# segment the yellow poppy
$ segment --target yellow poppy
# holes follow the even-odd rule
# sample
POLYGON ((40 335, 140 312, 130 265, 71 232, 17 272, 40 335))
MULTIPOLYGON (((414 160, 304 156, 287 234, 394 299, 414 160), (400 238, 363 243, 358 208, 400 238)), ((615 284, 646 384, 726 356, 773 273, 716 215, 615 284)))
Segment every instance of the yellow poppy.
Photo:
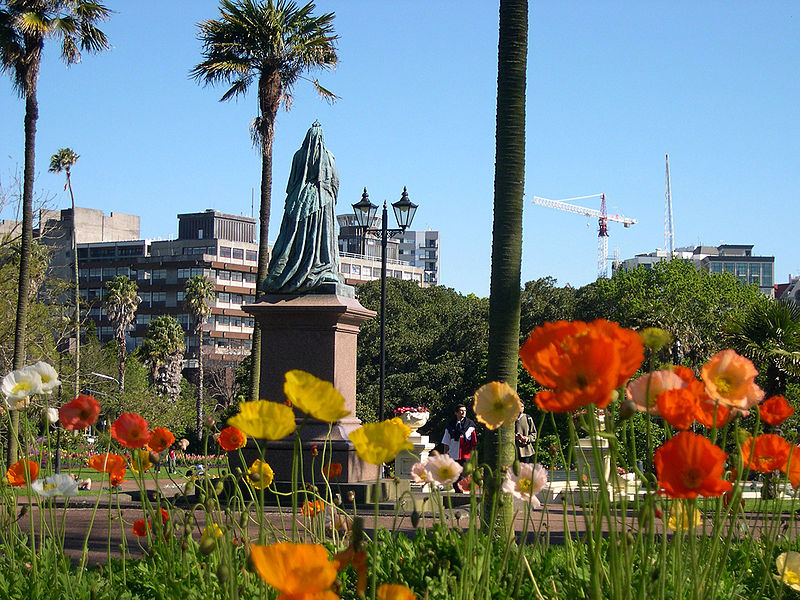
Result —
POLYGON ((248 473, 248 480, 255 489, 262 489, 268 487, 272 482, 275 474, 269 464, 258 459, 256 459, 249 468, 248 473))
POLYGON ((354 446, 359 457, 366 462, 377 465, 392 461, 403 450, 413 450, 413 445, 407 439, 411 431, 398 417, 377 423, 368 423, 350 433, 349 437, 354 446))
POLYGON ((298 544, 284 542, 267 546, 253 545, 251 552, 251 561, 259 574, 269 585, 281 592, 280 598, 305 598, 310 597, 327 600, 339 597, 328 589, 335 581, 337 574, 336 563, 329 561, 327 549, 317 544, 298 544))
POLYGON ((200 539, 200 543, 209 538, 217 539, 223 536, 223 532, 220 526, 216 523, 210 522, 205 527, 200 539))
POLYGON ((504 424, 513 424, 522 411, 523 406, 516 392, 505 382, 498 382, 494 381, 487 384, 478 389, 474 396, 473 409, 479 422, 485 425, 489 430, 495 430, 504 424))
MULTIPOLYGON (((674 531, 683 530, 688 530, 690 527, 690 520, 691 516, 688 508, 681 502, 675 502, 672 507, 667 524, 668 528, 674 531)), ((699 509, 694 508, 694 519, 693 527, 699 527, 703 525, 702 514, 699 509)))
POLYGON ((147 450, 141 449, 143 450, 134 450, 131 456, 130 465, 132 470, 137 473, 143 473, 150 469, 152 465, 150 458, 150 452, 147 450))
POLYGON ((417 597, 412 590, 405 586, 400 584, 389 584, 383 583, 377 589, 377 596, 378 600, 416 600, 417 597))
POLYGON ((330 382, 318 378, 304 371, 298 370, 290 370, 285 375, 284 393, 295 407, 317 419, 331 423, 335 422, 350 414, 344 407, 345 400, 330 382))
POLYGON ((291 408, 283 404, 262 400, 248 402, 243 402, 239 404, 240 413, 228 419, 227 423, 237 428, 246 434, 257 439, 279 440, 294 432, 296 427, 294 414, 291 408))
POLYGON ((794 590, 800 592, 800 553, 792 551, 781 553, 777 558, 776 563, 777 569, 779 574, 774 576, 794 590))

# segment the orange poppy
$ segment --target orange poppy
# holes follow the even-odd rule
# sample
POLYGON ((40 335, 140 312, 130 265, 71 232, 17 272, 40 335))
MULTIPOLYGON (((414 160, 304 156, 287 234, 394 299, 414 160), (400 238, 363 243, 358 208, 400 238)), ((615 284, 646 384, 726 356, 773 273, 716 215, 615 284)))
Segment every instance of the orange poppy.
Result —
POLYGON ((144 519, 139 519, 134 521, 132 529, 134 534, 138 537, 147 537, 147 529, 150 528, 150 523, 145 521, 144 519))
POLYGON ((416 600, 417 596, 414 592, 404 585, 398 584, 389 584, 385 583, 378 586, 376 596, 378 600, 416 600))
POLYGON ((333 561, 338 571, 342 571, 348 566, 352 566, 357 575, 356 591, 360 597, 364 597, 367 585, 367 556, 366 551, 362 550, 356 551, 352 544, 345 549, 339 552, 333 557, 333 561))
POLYGON ((123 465, 119 470, 109 473, 109 480, 112 487, 117 487, 123 483, 126 469, 123 465))
POLYGON ((780 436, 775 434, 761 434, 755 438, 749 437, 741 446, 741 454, 746 466, 754 470, 767 473, 777 470, 785 470, 792 447, 790 443, 780 436))
POLYGON ((315 501, 305 501, 301 508, 301 512, 303 515, 311 517, 318 513, 324 512, 325 505, 320 499, 315 501))
POLYGON ((777 395, 771 397, 761 404, 759 408, 759 414, 762 421, 772 426, 776 426, 781 424, 794 413, 794 409, 788 402, 784 396, 777 395))
POLYGON ((59 420, 62 426, 68 430, 82 430, 94 424, 98 419, 100 412, 100 405, 92 395, 79 394, 75 399, 59 408, 59 420))
POLYGON ((341 463, 329 463, 322 467, 322 472, 327 479, 335 478, 341 475, 343 468, 341 463))
POLYGON ((790 455, 789 460, 784 470, 787 474, 791 484, 796 490, 800 485, 800 446, 794 446, 790 455))
POLYGON ((160 509, 162 519, 162 523, 166 524, 169 519, 169 515, 168 511, 163 508, 160 509))
POLYGON ((175 442, 175 437, 169 430, 163 427, 157 427, 150 433, 150 437, 147 446, 149 450, 155 453, 159 453, 165 450, 175 442))
POLYGON ((124 457, 113 453, 105 453, 91 456, 88 462, 89 467, 100 472, 113 473, 121 470, 124 472, 126 463, 124 457))
POLYGON ((695 417, 699 423, 708 428, 718 427, 719 429, 729 422, 732 416, 731 409, 710 399, 698 401, 697 410, 695 417))
POLYGON ((703 436, 686 431, 675 436, 657 449, 654 455, 654 460, 659 486, 664 494, 672 498, 695 498, 699 495, 706 496, 718 496, 732 489, 731 482, 723 480, 724 466, 727 457, 726 453, 703 436))
POLYGON ((11 486, 23 486, 33 481, 38 477, 39 469, 39 464, 32 461, 23 459, 11 465, 7 470, 6 476, 11 486))
POLYGON ((580 321, 547 323, 533 330, 521 349, 519 354, 526 369, 538 383, 551 389, 540 392, 536 398, 537 405, 542 409, 554 412, 568 412, 590 403, 604 409, 610 402, 612 392, 633 373, 641 362, 635 363, 638 357, 637 348, 643 358, 643 347, 637 334, 629 335, 617 325, 603 320, 599 320, 588 324, 580 321))
POLYGON ((336 579, 337 571, 337 563, 329 560, 327 548, 317 544, 295 544, 288 541, 267 546, 253 545, 251 549, 251 561, 256 570, 265 581, 280 592, 279 598, 286 600, 297 598, 312 598, 323 600, 339 598, 329 589, 336 579))
POLYGON ((218 443, 223 450, 230 452, 242 447, 246 444, 247 439, 245 434, 237 428, 233 426, 230 426, 223 429, 220 433, 218 439, 218 443))
POLYGON ((702 367, 701 376, 710 397, 725 405, 743 410, 747 410, 760 402, 764 398, 764 393, 755 383, 755 378, 758 373, 750 360, 738 354, 733 350, 727 349, 716 354, 702 367))
POLYGON ((679 388, 666 390, 657 396, 657 405, 659 413, 669 424, 678 429, 685 430, 689 428, 694 421, 698 408, 698 399, 688 388, 679 388))
POLYGON ((132 413, 123 413, 111 426, 111 436, 124 446, 133 449, 138 449, 143 447, 149 442, 150 434, 148 430, 148 423, 143 418, 136 414, 132 413))

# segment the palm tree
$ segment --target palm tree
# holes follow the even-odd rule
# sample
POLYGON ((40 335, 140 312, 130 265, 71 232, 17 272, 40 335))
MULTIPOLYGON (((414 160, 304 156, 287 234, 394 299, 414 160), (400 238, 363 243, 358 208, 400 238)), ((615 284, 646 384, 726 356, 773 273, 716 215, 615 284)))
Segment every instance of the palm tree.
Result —
POLYGON ((119 375, 118 379, 120 397, 124 392, 126 349, 126 333, 133 323, 141 298, 137 295, 138 287, 136 282, 121 274, 114 279, 106 282, 106 295, 104 301, 104 306, 108 319, 114 329, 114 336, 118 346, 119 375))
MULTIPOLYGON (((35 141, 38 116, 37 87, 44 41, 53 38, 60 40, 62 59, 69 65, 81 60, 81 51, 98 52, 108 48, 109 44, 104 33, 95 24, 109 17, 110 11, 100 2, 93 0, 5 0, 0 7, 0 70, 9 74, 16 90, 26 103, 24 123, 25 151, 23 182, 21 254, 14 340, 13 369, 23 368, 25 361, 25 333, 27 324, 33 215, 33 193, 35 170, 35 141)), ((17 435, 19 414, 13 411, 8 452, 9 463, 16 461, 18 452, 17 435)))
POLYGON ((182 377, 183 354, 185 350, 183 329, 175 318, 169 315, 163 315, 151 321, 146 332, 141 349, 143 355, 150 369, 151 378, 161 392, 168 395, 172 401, 176 401, 180 393, 180 384, 182 377))
POLYGON ((726 328, 727 341, 738 353, 751 359, 759 370, 766 375, 764 389, 767 396, 786 395, 787 379, 800 377, 800 307, 793 301, 780 301, 767 300, 756 304, 742 316, 731 320, 726 328))
MULTIPOLYGON (((290 106, 294 84, 306 73, 316 68, 331 69, 338 61, 335 44, 338 38, 333 29, 333 12, 314 17, 315 4, 309 3, 300 8, 291 0, 220 0, 220 20, 207 20, 198 24, 204 60, 190 71, 191 76, 205 84, 223 83, 230 86, 220 100, 226 101, 246 93, 251 84, 256 82, 259 111, 251 126, 254 143, 260 146, 262 159, 259 218, 260 224, 257 280, 260 285, 266 276, 269 261, 268 234, 271 203, 272 155, 276 114, 280 105, 290 106)), ((257 399, 259 392, 261 337, 260 326, 255 324, 252 348, 251 399, 257 399)), ((313 80, 313 84, 323 97, 332 101, 336 96, 313 80)))
MULTIPOLYGON (((528 13, 527 0, 501 0, 499 26, 494 215, 489 310, 489 337, 487 375, 488 381, 503 381, 516 388, 517 379, 520 321, 522 223, 522 213, 525 171, 525 102, 528 13)), ((514 460, 514 424, 487 435, 484 445, 489 464, 511 465, 514 460)), ((495 477, 486 481, 486 501, 490 507, 500 490, 499 472, 495 477)), ((512 503, 504 502, 497 513, 505 532, 513 520, 512 503)))
POLYGON ((197 430, 198 440, 202 439, 202 427, 204 391, 203 339, 203 326, 211 313, 211 302, 215 297, 214 285, 206 276, 198 275, 186 280, 184 305, 194 322, 194 332, 198 337, 198 393, 196 409, 197 415, 197 430))
POLYGON ((75 389, 77 394, 80 389, 80 303, 76 223, 74 195, 71 183, 71 169, 80 157, 69 148, 63 148, 51 157, 49 172, 56 173, 64 172, 66 177, 65 188, 69 190, 72 210, 72 229, 71 233, 72 241, 73 274, 74 280, 74 311, 75 355, 75 389))

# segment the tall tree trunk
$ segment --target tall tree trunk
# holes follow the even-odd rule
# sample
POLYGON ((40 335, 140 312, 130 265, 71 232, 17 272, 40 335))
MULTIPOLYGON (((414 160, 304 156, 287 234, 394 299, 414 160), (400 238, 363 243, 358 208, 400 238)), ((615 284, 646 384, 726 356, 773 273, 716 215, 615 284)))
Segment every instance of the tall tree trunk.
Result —
MULTIPOLYGON (((17 303, 15 329, 13 364, 13 370, 24 368, 26 358, 26 339, 30 286, 30 263, 33 239, 33 191, 35 175, 35 143, 38 115, 37 88, 38 65, 32 68, 36 74, 28 84, 26 92, 26 111, 24 119, 25 143, 25 158, 23 188, 22 225, 17 303)), ((18 460, 19 411, 11 411, 11 428, 7 450, 8 464, 18 460)))
POLYGON ((198 393, 196 409, 197 413, 197 430, 198 440, 201 441, 203 434, 203 420, 204 382, 203 355, 203 333, 202 329, 203 325, 201 322, 198 328, 198 340, 199 344, 198 353, 198 393))
POLYGON ((126 363, 126 357, 127 353, 126 348, 126 338, 123 331, 122 341, 118 341, 118 388, 120 399, 124 393, 124 388, 126 363))
MULTIPOLYGON (((268 271, 269 259, 268 230, 271 209, 272 161, 275 120, 280 101, 281 89, 280 73, 275 71, 271 73, 262 73, 259 79, 259 107, 261 115, 261 123, 260 134, 262 154, 261 195, 259 214, 259 243, 256 285, 256 298, 259 292, 258 288, 265 278, 268 271)), ((251 356, 251 383, 250 400, 258 400, 260 393, 261 352, 261 327, 256 319, 253 334, 251 356)))
POLYGON ((74 287, 74 312, 75 354, 74 358, 75 374, 75 395, 77 396, 80 392, 80 305, 79 282, 78 254, 77 247, 77 229, 74 197, 71 182, 71 178, 69 168, 66 172, 67 186, 70 194, 72 211, 72 244, 74 287))
MULTIPOLYGON (((489 318, 489 343, 487 376, 489 381, 504 381, 516 389, 517 378, 520 319, 522 220, 525 156, 525 107, 528 12, 527 0, 501 0, 499 26, 495 186, 489 318)), ((514 427, 512 423, 488 434, 484 444, 485 458, 490 465, 511 465, 514 460, 514 427)), ((501 473, 497 472, 495 478, 486 478, 486 501, 491 503, 500 491, 501 473)), ((498 514, 502 531, 511 525, 513 518, 513 504, 505 500, 498 514)))

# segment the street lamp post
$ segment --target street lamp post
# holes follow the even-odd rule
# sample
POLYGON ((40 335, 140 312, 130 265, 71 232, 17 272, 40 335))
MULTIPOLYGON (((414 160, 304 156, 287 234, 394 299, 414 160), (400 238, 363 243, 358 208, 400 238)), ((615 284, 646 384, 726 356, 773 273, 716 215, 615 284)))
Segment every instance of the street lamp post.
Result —
POLYGON ((385 329, 387 248, 388 238, 403 233, 410 226, 418 206, 409 200, 405 186, 400 200, 392 204, 394 214, 399 228, 388 228, 388 214, 386 200, 383 204, 381 224, 380 229, 371 227, 378 207, 370 202, 366 187, 360 201, 352 205, 357 225, 362 230, 362 255, 366 255, 364 241, 368 233, 380 236, 381 244, 381 289, 380 312, 380 349, 379 372, 379 420, 383 421, 384 415, 385 393, 385 329))

